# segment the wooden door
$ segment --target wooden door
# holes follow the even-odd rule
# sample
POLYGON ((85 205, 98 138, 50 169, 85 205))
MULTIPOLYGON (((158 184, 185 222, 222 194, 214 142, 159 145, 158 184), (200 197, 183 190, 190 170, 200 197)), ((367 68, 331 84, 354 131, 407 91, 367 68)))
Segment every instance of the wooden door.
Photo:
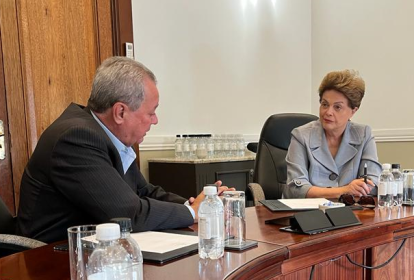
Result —
MULTIPOLYGON (((131 0, 45 0, 41 1, 23 0, 0 0, 0 29, 2 48, 4 83, 3 88, 5 100, 0 107, 0 116, 6 112, 10 134, 9 142, 11 147, 10 154, 12 182, 6 183, 13 194, 0 192, 0 196, 7 201, 11 199, 15 205, 9 206, 13 213, 18 208, 20 180, 25 166, 41 134, 63 111, 72 102, 86 105, 88 99, 95 70, 104 59, 113 55, 122 55, 122 46, 126 40, 132 41, 132 19, 131 0), (130 29, 124 26, 130 24, 130 29)), ((3 181, 3 171, 0 171, 0 181, 3 181)))

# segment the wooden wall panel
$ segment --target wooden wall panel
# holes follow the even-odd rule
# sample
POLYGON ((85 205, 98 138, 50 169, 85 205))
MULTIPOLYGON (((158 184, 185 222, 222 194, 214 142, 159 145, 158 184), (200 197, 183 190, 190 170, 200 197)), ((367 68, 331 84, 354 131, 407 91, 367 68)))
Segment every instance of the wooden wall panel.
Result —
MULTIPOLYGON (((360 279, 364 279, 364 270, 361 268, 355 268, 354 265, 349 262, 345 256, 341 256, 332 260, 329 260, 315 265, 313 277, 314 280, 323 280, 327 279, 344 280, 352 279, 355 280, 360 279)), ((310 279, 311 267, 291 273, 287 275, 282 278, 284 280, 295 280, 310 279)), ((364 255, 363 251, 359 251, 354 253, 349 254, 352 260, 356 261, 358 263, 364 264, 364 255)))
POLYGON ((132 5, 131 0, 112 0, 112 10, 113 12, 112 25, 115 31, 113 36, 114 48, 114 55, 126 56, 126 52, 125 43, 128 42, 133 43, 133 32, 132 27, 133 29, 132 14, 132 5))
POLYGON ((20 53, 19 40, 19 25, 16 16, 17 13, 15 0, 0 0, 0 25, 3 55, 4 75, 4 81, 6 94, 8 122, 10 135, 13 184, 16 202, 16 210, 18 206, 18 200, 20 192, 20 182, 23 171, 29 157, 28 148, 25 117, 26 113, 23 91, 20 53))
MULTIPOLYGON (((97 13, 97 27, 98 32, 97 34, 98 38, 99 58, 100 62, 102 62, 107 58, 117 54, 114 53, 113 39, 114 35, 112 23, 113 12, 111 9, 111 1, 105 0, 97 0, 97 7, 96 5, 97 13)), ((132 11, 130 10, 129 12, 132 18, 132 11)))
POLYGON ((72 102, 86 105, 90 92, 92 80, 96 69, 103 60, 113 55, 119 55, 114 48, 114 38, 132 38, 132 21, 131 0, 41 0, 37 1, 25 0, 0 0, 0 27, 3 56, 4 72, 4 85, 7 103, 6 109, 9 122, 11 151, 11 158, 16 209, 18 205, 20 183, 24 168, 41 134, 62 112, 72 102), (115 28, 114 22, 119 23, 115 28), (116 3, 122 2, 121 6, 116 3), (121 7, 121 10, 114 7, 121 7), (123 26, 128 23, 128 27, 123 26))
POLYGON ((22 0, 0 0, 0 23, 4 68, 4 80, 7 104, 6 110, 8 115, 10 132, 10 142, 12 147, 11 158, 13 173, 13 184, 17 210, 20 183, 24 168, 41 134, 62 112, 72 102, 86 105, 90 92, 91 85, 96 68, 105 59, 113 54, 112 15, 111 0, 44 0, 40 1, 22 0))
MULTIPOLYGON (((96 4, 95 0, 77 0, 67 1, 45 0, 41 2, 26 0, 20 0, 20 18, 27 18, 21 28, 22 40, 22 49, 24 54, 23 72, 32 74, 25 82, 27 95, 33 94, 32 100, 35 104, 27 104, 28 107, 34 106, 35 110, 36 127, 29 126, 29 131, 35 130, 37 137, 54 121, 71 102, 86 104, 90 91, 91 82, 96 68, 100 64, 99 55, 96 4)), ((28 118, 33 117, 28 114, 28 118)))
POLYGON ((9 209, 11 213, 15 213, 15 208, 13 187, 12 182, 12 173, 10 153, 9 136, 8 123, 8 119, 6 107, 6 94, 4 74, 3 67, 3 60, 1 38, 1 32, 0 35, 0 125, 2 126, 0 129, 0 139, 3 139, 0 143, 0 149, 5 149, 5 158, 1 159, 0 157, 0 196, 9 209))
MULTIPOLYGON (((398 280, 405 280, 414 279, 414 238, 408 238, 404 246, 395 258, 387 265, 382 268, 370 271, 371 279, 397 279, 395 275, 398 275, 398 280)), ((376 266, 381 264, 388 260, 391 256, 395 253, 402 241, 402 240, 391 243, 379 246, 372 248, 372 266, 376 266)))

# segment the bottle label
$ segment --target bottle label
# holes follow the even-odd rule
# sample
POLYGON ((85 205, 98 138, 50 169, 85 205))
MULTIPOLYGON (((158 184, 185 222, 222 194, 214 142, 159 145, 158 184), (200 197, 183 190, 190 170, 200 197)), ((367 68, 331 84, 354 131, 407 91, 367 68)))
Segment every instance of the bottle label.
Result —
POLYGON ((196 151, 197 149, 197 143, 194 143, 190 145, 191 151, 196 151))
POLYGON ((213 143, 209 143, 207 146, 207 150, 211 152, 212 151, 214 151, 214 144, 213 143))
POLYGON ((244 144, 245 143, 242 142, 238 143, 238 149, 240 150, 244 150, 245 148, 244 144))
POLYGON ((199 217, 198 230, 200 240, 201 239, 211 239, 211 218, 207 217, 199 217))
POLYGON ((388 186, 387 193, 388 194, 393 195, 394 193, 395 187, 394 187, 395 185, 393 181, 389 181, 391 182, 387 182, 387 188, 388 186))
POLYGON ((379 182, 378 187, 378 195, 385 195, 383 196, 387 195, 387 183, 385 182, 379 182))
POLYGON ((185 152, 189 152, 190 150, 190 146, 188 143, 183 145, 183 149, 185 152))
POLYGON ((403 181, 400 181, 396 182, 397 186, 397 190, 398 194, 402 194, 403 192, 403 181))
POLYGON ((393 189, 392 192, 393 196, 397 196, 398 190, 398 183, 396 182, 392 182, 394 183, 390 183, 393 185, 393 189))
POLYGON ((215 146, 215 150, 219 151, 220 150, 222 149, 222 144, 219 142, 218 142, 214 144, 215 146))

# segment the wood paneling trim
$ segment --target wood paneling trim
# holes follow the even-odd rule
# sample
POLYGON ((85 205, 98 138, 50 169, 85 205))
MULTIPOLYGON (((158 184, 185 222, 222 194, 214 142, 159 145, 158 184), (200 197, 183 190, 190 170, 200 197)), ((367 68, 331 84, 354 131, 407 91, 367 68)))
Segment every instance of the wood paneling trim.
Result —
POLYGON ((111 0, 96 0, 97 20, 97 30, 98 30, 97 34, 98 38, 97 39, 97 43, 99 50, 99 57, 98 62, 99 60, 101 64, 105 59, 114 55, 113 46, 114 45, 113 38, 113 31, 112 22, 111 18, 113 17, 111 7, 111 0))
MULTIPOLYGON (((376 237, 381 237, 377 240, 384 243, 393 241, 394 231, 401 229, 401 223, 386 222, 380 226, 376 225, 372 225, 356 230, 349 228, 349 231, 344 231, 337 233, 333 232, 332 235, 327 235, 322 238, 311 240, 313 241, 308 242, 306 246, 300 243, 289 246, 290 253, 290 257, 301 257, 306 254, 313 254, 317 251, 336 248, 339 239, 341 244, 349 247, 348 252, 355 251, 355 241, 363 240, 365 242, 371 241, 378 245, 376 237), (335 235, 335 239, 331 237, 335 235)), ((362 249, 366 245, 362 244, 362 249)))
POLYGON ((24 92, 25 103, 26 113, 26 127, 28 138, 28 152, 29 156, 32 154, 36 146, 38 140, 36 120, 36 116, 33 83, 31 62, 31 58, 30 45, 25 45, 30 42, 29 34, 27 0, 22 0, 17 2, 18 18, 19 26, 21 63, 24 92))
POLYGON ((125 47, 125 43, 129 42, 133 43, 133 34, 132 11, 132 5, 131 0, 112 0, 112 23, 114 31, 113 33, 114 51, 114 55, 125 56, 126 54, 125 47))
POLYGON ((281 275, 281 264, 288 256, 286 247, 261 256, 251 261, 239 268, 227 277, 228 280, 245 279, 253 280, 264 279, 281 275))
MULTIPOLYGON (((379 269, 369 271, 371 279, 413 279, 414 263, 414 238, 410 238, 406 241, 405 245, 395 258, 389 263, 385 266, 379 269)), ((388 260, 396 251, 401 244, 402 240, 383 245, 372 248, 372 266, 376 266, 381 264, 388 260)))
POLYGON ((12 0, 0 0, 0 21, 2 36, 2 43, 5 83, 9 125, 11 150, 12 171, 13 177, 13 184, 15 192, 15 200, 16 209, 18 208, 20 189, 20 183, 22 174, 29 157, 26 126, 25 119, 26 111, 23 91, 19 39, 19 31, 16 7, 16 1, 12 0))
POLYGON ((1 198, 8 207, 10 212, 15 214, 16 213, 13 188, 12 184, 10 151, 9 138, 8 121, 6 103, 6 95, 4 75, 3 64, 3 59, 1 37, 1 31, 0 34, 0 119, 3 123, 4 135, 0 137, 3 137, 4 143, 4 147, 6 154, 4 159, 0 159, 0 194, 1 198))

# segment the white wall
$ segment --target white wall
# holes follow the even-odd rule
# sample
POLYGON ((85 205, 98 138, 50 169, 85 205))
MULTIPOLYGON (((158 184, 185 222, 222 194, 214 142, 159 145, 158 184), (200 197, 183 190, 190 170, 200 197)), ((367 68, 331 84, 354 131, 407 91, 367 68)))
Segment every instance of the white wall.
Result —
POLYGON ((140 150, 169 148, 174 134, 186 133, 242 133, 249 140, 258 136, 264 122, 271 114, 285 112, 311 112, 311 0, 134 0, 133 10, 135 58, 153 70, 159 80, 160 104, 158 111, 159 124, 153 127, 140 146, 140 150))
POLYGON ((318 85, 327 72, 349 68, 358 70, 366 82, 366 94, 360 110, 354 117, 354 121, 371 125, 377 142, 395 142, 377 145, 381 161, 399 161, 407 163, 405 168, 413 168, 412 151, 414 147, 414 129, 412 124, 414 117, 414 1, 400 0, 211 0, 133 0, 135 56, 154 71, 158 78, 161 100, 158 112, 160 123, 151 130, 141 146, 141 164, 143 172, 147 176, 147 157, 171 156, 171 150, 159 151, 172 148, 173 135, 179 133, 243 133, 249 141, 257 138, 263 123, 270 114, 284 112, 311 112, 318 115, 318 85), (396 157, 396 153, 403 154, 406 158, 396 157), (396 151, 399 147, 406 152, 396 151))
POLYGON ((351 0, 343 1, 321 0, 313 0, 312 6, 312 112, 318 112, 318 96, 317 89, 324 75, 329 71, 350 68, 358 70, 366 83, 366 93, 359 111, 354 117, 354 121, 371 125, 378 141, 391 141, 414 140, 414 134, 413 124, 414 114, 414 1, 398 0, 351 0))

